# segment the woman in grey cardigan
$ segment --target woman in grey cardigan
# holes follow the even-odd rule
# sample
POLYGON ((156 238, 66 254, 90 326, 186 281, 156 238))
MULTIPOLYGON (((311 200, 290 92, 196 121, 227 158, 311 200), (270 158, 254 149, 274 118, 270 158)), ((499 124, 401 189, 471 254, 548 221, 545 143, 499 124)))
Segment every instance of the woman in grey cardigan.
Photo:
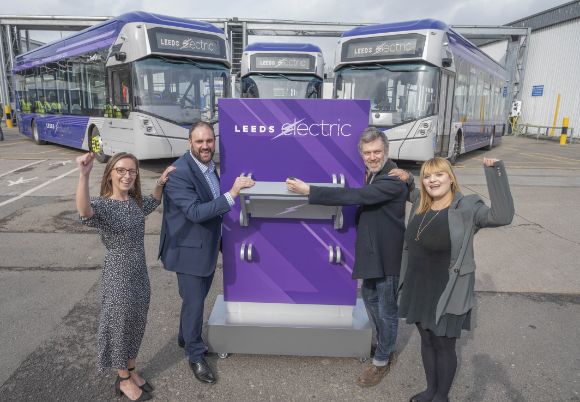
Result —
POLYGON ((449 162, 442 158, 434 158, 425 162, 421 168, 419 190, 415 188, 410 194, 410 200, 413 204, 407 227, 399 287, 400 295, 399 315, 409 323, 416 324, 421 338, 421 354, 427 382, 427 389, 411 398, 411 402, 436 401, 447 401, 457 366, 455 340, 461 336, 461 330, 470 330, 470 318, 474 300, 475 265, 473 249, 473 236, 480 228, 501 226, 511 223, 514 213, 514 206, 504 165, 501 161, 484 158, 484 169, 491 201, 490 209, 478 195, 462 195, 455 175, 449 162))

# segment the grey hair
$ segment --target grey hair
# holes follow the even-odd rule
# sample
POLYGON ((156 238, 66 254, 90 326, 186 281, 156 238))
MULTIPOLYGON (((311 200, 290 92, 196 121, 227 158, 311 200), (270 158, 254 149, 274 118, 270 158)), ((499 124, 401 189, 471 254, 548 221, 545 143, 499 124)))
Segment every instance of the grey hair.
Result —
POLYGON ((384 147, 385 154, 388 155, 389 145, 389 141, 385 133, 381 131, 375 127, 367 127, 362 133, 358 143, 358 147, 359 153, 362 153, 362 148, 363 144, 366 144, 374 141, 378 139, 382 140, 384 147))

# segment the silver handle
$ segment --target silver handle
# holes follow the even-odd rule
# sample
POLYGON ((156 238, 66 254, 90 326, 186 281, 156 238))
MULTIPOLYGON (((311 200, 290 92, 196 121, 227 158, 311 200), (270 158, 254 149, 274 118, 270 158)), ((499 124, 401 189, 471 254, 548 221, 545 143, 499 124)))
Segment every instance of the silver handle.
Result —
POLYGON ((334 261, 334 247, 333 249, 332 245, 328 245, 329 257, 329 263, 331 263, 331 265, 334 261))
POLYGON ((243 262, 245 260, 246 250, 246 242, 242 243, 240 250, 240 258, 243 262))
POLYGON ((253 251, 253 246, 250 242, 247 246, 246 255, 246 259, 248 262, 252 261, 253 251))
POLYGON ((335 262, 336 264, 340 264, 341 263, 342 255, 341 250, 339 246, 336 246, 335 249, 335 262))

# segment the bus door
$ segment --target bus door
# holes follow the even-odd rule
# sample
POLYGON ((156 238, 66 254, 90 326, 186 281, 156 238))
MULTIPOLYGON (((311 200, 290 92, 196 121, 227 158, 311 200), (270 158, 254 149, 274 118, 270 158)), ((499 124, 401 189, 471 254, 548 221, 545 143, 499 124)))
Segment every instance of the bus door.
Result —
POLYGON ((439 103, 438 116, 438 127, 434 152, 435 156, 448 157, 450 150, 451 125, 453 106, 455 79, 454 75, 442 70, 438 105, 439 103))
POLYGON ((110 98, 105 110, 105 116, 108 128, 107 133, 104 133, 103 140, 108 139, 113 142, 133 143, 133 122, 128 119, 130 113, 132 109, 132 85, 130 69, 129 65, 110 68, 108 73, 110 98))

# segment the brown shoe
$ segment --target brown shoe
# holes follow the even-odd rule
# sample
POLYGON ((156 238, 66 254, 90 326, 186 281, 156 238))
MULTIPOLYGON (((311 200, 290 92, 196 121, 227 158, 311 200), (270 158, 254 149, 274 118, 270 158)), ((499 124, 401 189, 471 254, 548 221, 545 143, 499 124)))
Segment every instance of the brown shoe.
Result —
POLYGON ((365 387, 369 387, 374 386, 380 383, 389 370, 389 365, 383 366, 376 366, 372 363, 367 367, 365 368, 361 375, 357 378, 356 382, 358 386, 365 387))

